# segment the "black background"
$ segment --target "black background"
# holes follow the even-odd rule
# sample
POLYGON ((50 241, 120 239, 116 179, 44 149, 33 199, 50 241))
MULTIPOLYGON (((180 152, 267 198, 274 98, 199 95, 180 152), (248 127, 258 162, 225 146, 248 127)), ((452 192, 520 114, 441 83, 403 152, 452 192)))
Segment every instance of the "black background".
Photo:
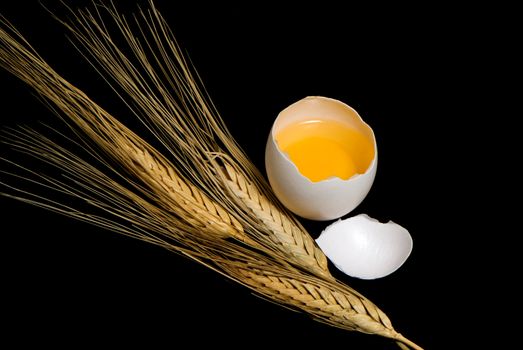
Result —
MULTIPOLYGON (((457 307, 464 313, 469 295, 460 290, 472 280, 472 260, 458 257, 459 242, 474 234, 467 229, 469 218, 461 211, 472 189, 467 180, 467 168, 475 161, 469 156, 474 143, 462 140, 475 132, 478 117, 470 108, 469 87, 485 85, 485 74, 477 74, 477 60, 484 48, 485 25, 463 24, 464 13, 454 8, 419 8, 377 7, 363 10, 355 7, 339 7, 322 2, 285 9, 280 5, 180 5, 175 2, 155 1, 193 61, 217 107, 235 137, 258 167, 263 169, 264 146, 272 123, 280 109, 308 95, 321 95, 339 99, 354 107, 376 132, 379 160, 376 181, 366 200, 351 214, 366 213, 382 221, 392 220, 410 229, 415 245, 409 260, 396 273, 376 281, 361 281, 338 275, 387 312, 397 330, 429 350, 445 346, 454 335, 462 339, 460 317, 448 317, 448 310, 457 307)), ((2 321, 10 326, 3 330, 20 344, 35 340, 43 344, 77 347, 82 344, 126 346, 144 344, 144 348, 180 348, 204 346, 238 349, 256 345, 263 347, 312 346, 376 349, 395 349, 395 344, 382 338, 337 330, 254 297, 248 291, 201 267, 167 251, 1 197, 2 217, 2 321)), ((116 116, 126 112, 65 39, 65 32, 37 2, 1 3, 0 12, 16 26, 53 67, 116 116)), ((3 127, 18 124, 36 125, 37 121, 51 122, 55 119, 31 94, 31 90, 5 72, 0 72, 3 127)), ((315 238, 328 223, 303 222, 315 238)), ((129 14, 136 8, 134 2, 115 1, 122 12, 129 14)), ((59 8, 49 0, 50 8, 59 8)))

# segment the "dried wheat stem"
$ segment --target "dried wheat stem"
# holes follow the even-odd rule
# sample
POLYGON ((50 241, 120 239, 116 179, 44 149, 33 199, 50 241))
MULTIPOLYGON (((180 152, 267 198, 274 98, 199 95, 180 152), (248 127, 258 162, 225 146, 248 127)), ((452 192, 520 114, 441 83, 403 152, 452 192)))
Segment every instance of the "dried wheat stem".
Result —
MULTIPOLYGON (((196 186, 184 179, 162 155, 94 102, 81 91, 58 74, 39 57, 31 52, 4 31, 0 31, 0 38, 6 46, 10 48, 9 54, 3 55, 0 59, 12 73, 32 86, 43 96, 47 97, 104 150, 110 151, 110 156, 139 178, 158 199, 157 203, 173 213, 183 211, 189 215, 183 216, 186 222, 197 228, 209 228, 211 232, 225 238, 233 237, 241 241, 255 245, 245 234, 242 226, 237 220, 218 204, 212 200, 196 186)), ((1 48, 0 52, 8 53, 1 48)))
POLYGON ((240 281, 261 294, 278 302, 297 307, 313 316, 318 320, 339 328, 372 334, 376 334, 396 340, 401 347, 422 350, 419 346, 395 331, 389 319, 380 309, 367 299, 358 293, 336 281, 330 281, 326 282, 315 278, 300 279, 284 276, 279 276, 274 273, 252 268, 248 269, 239 268, 233 274, 237 275, 240 281))
POLYGON ((158 196, 164 197, 165 201, 160 201, 159 205, 166 205, 173 201, 176 205, 181 207, 187 212, 192 213, 191 217, 193 222, 196 227, 212 227, 214 232, 220 233, 223 238, 233 237, 242 241, 249 240, 243 231, 242 224, 220 206, 211 200, 194 185, 187 183, 177 172, 174 168, 160 157, 154 155, 146 149, 131 143, 126 148, 126 152, 130 157, 139 174, 142 179, 149 187, 153 188, 158 196))
MULTIPOLYGON (((172 145, 171 152, 177 159, 179 165, 193 169, 193 183, 199 182, 214 186, 216 182, 211 173, 207 171, 209 161, 203 156, 215 152, 229 154, 243 154, 234 144, 219 120, 213 116, 192 77, 179 49, 169 40, 165 42, 154 34, 147 46, 141 45, 126 21, 113 9, 107 9, 129 44, 138 65, 133 65, 113 41, 100 18, 88 12, 79 13, 76 24, 65 24, 72 33, 122 89, 139 108, 144 118, 153 122, 149 127, 159 135, 168 136, 163 139, 164 145, 172 145), (151 64, 150 57, 156 62, 174 90, 179 92, 186 91, 180 95, 185 102, 185 97, 196 104, 180 105, 168 89, 162 82, 162 78, 151 64), (217 142, 219 138, 233 150, 222 150, 217 142), (184 164, 189 157, 181 156, 182 150, 191 154, 191 164, 184 164), (144 81, 148 81, 151 85, 144 85, 144 81), (147 47, 154 50, 147 52, 147 47), (163 57, 156 56, 161 52, 163 57)), ((229 179, 227 185, 235 198, 228 198, 220 195, 215 187, 209 187, 207 193, 215 202, 222 205, 218 213, 211 205, 210 211, 219 214, 235 228, 241 225, 234 221, 221 209, 236 210, 238 206, 229 204, 239 200, 248 208, 251 224, 255 218, 254 231, 269 233, 261 240, 272 241, 264 247, 276 248, 285 254, 296 265, 325 277, 330 277, 325 256, 306 232, 284 211, 274 205, 252 181, 246 181, 250 176, 232 174, 231 167, 227 170, 229 179)), ((144 16, 145 26, 153 32, 160 28, 167 39, 171 39, 171 34, 159 15, 155 10, 154 17, 144 16)), ((149 169, 146 163, 146 170, 154 182, 157 171, 165 172, 164 167, 149 169)), ((239 170, 247 168, 235 159, 232 163, 239 170)), ((170 190, 161 181, 156 184, 159 190, 170 190)), ((211 200, 207 197, 203 197, 203 208, 211 200)), ((202 219, 208 214, 201 212, 202 219)), ((239 174, 246 172, 235 171, 239 174)))
MULTIPOLYGON (((196 186, 190 183, 182 177, 172 164, 142 139, 123 126, 109 114, 91 101, 88 108, 84 109, 82 114, 77 116, 77 123, 89 133, 93 132, 88 126, 81 122, 81 117, 89 120, 91 115, 95 115, 104 122, 105 133, 114 137, 102 139, 93 134, 92 136, 103 148, 113 150, 113 154, 129 172, 136 175, 154 194, 157 199, 157 204, 167 210, 178 215, 183 212, 189 215, 183 215, 183 220, 196 228, 205 229, 201 232, 210 232, 223 238, 234 238, 253 246, 257 246, 245 233, 240 222, 218 204, 212 200, 196 186)), ((80 93, 76 88, 72 87, 68 95, 75 96, 75 92, 80 93)), ((71 103, 76 103, 75 99, 71 98, 71 103)), ((58 107, 63 106, 57 102, 58 107)), ((67 106, 63 105, 65 111, 67 106)))
POLYGON ((283 276, 278 276, 255 269, 239 269, 239 274, 243 277, 241 280, 264 295, 289 305, 294 305, 328 323, 340 328, 381 335, 390 338, 394 338, 396 334, 388 318, 373 304, 365 298, 359 296, 336 282, 328 283, 320 283, 314 280, 296 279, 283 276))
POLYGON ((264 224, 271 234, 268 239, 287 255, 289 259, 294 260, 298 265, 324 277, 332 278, 328 270, 327 260, 324 254, 315 243, 309 234, 283 211, 267 198, 252 182, 248 181, 244 175, 237 171, 228 163, 224 162, 223 172, 227 179, 226 183, 229 189, 249 210, 251 214, 264 224))
MULTIPOLYGON (((156 196, 158 205, 173 213, 184 212, 189 215, 183 216, 183 220, 197 228, 206 229, 214 235, 219 235, 223 238, 234 238, 251 245, 256 246, 254 242, 246 235, 240 222, 198 188, 183 178, 170 162, 142 139, 119 123, 116 119, 90 100, 89 108, 85 109, 81 115, 77 115, 79 124, 89 133, 93 131, 87 126, 80 122, 81 118, 90 119, 90 115, 95 115, 104 122, 105 133, 114 137, 107 139, 101 139, 95 135, 91 136, 104 148, 113 150, 113 154, 129 172, 136 175, 156 196)), ((77 89, 72 87, 69 95, 73 96, 77 89)), ((75 103, 74 97, 71 102, 75 103)), ((67 110, 66 105, 63 110, 67 110)), ((91 117, 93 121, 97 119, 91 117)))
POLYGON ((404 350, 414 349, 415 350, 424 350, 424 349, 415 343, 410 340, 406 338, 401 334, 397 333, 396 337, 395 335, 396 342, 399 347, 404 350))

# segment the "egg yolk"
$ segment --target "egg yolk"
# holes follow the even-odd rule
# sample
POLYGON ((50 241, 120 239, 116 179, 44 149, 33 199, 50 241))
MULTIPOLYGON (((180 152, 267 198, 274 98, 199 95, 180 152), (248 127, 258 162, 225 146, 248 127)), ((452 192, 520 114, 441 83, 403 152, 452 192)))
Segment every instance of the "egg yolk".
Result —
POLYGON ((275 137, 280 150, 287 154, 290 159, 297 167, 301 174, 315 183, 332 177, 337 177, 343 180, 347 180, 354 175, 364 173, 374 157, 374 147, 370 139, 359 131, 337 121, 325 120, 312 120, 290 125, 281 130, 275 137))

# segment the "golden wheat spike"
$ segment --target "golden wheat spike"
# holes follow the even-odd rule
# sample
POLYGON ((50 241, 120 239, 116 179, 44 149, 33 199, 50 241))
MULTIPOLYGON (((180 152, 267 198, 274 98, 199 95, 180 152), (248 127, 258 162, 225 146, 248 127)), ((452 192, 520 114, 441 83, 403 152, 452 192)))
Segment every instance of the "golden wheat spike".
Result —
POLYGON ((395 331, 386 315, 362 295, 334 280, 326 268, 326 259, 299 223, 277 203, 265 182, 225 129, 221 120, 207 104, 161 17, 151 3, 151 12, 140 12, 146 25, 138 27, 142 35, 151 35, 159 42, 166 42, 171 51, 159 48, 160 56, 154 56, 158 64, 167 63, 159 71, 173 73, 172 80, 166 78, 176 91, 177 99, 170 95, 152 65, 148 64, 147 55, 125 20, 114 9, 107 9, 110 16, 119 26, 138 59, 138 66, 120 52, 103 25, 86 11, 73 18, 77 26, 69 26, 79 41, 92 50, 94 56, 113 80, 120 83, 132 112, 150 121, 144 121, 164 145, 168 145, 175 162, 170 161, 49 67, 10 25, 0 19, 0 64, 32 87, 83 133, 83 137, 99 146, 92 154, 122 181, 126 181, 127 187, 91 164, 51 140, 33 133, 13 133, 10 141, 13 146, 51 164, 69 175, 70 183, 62 184, 51 177, 29 171, 26 179, 86 201, 106 214, 96 216, 76 210, 64 204, 22 192, 18 198, 156 244, 185 255, 267 297, 287 306, 304 311, 316 319, 340 328, 381 335, 398 341, 401 347, 420 348, 395 331), (117 162, 122 171, 111 169, 107 158, 117 162), (147 71, 148 79, 143 79, 142 70, 147 71))
POLYGON ((258 187, 246 179, 246 176, 237 171, 225 160, 223 172, 226 177, 226 183, 228 188, 248 209, 255 218, 265 225, 271 234, 266 237, 279 246, 282 246, 289 255, 293 259, 309 270, 313 271, 319 275, 328 278, 332 278, 328 270, 327 264, 327 260, 324 254, 305 231, 303 227, 295 220, 294 220, 272 202, 262 193, 258 187))
POLYGON ((397 341, 401 348, 407 346, 418 350, 422 348, 407 339, 399 333, 395 331, 388 317, 375 305, 359 293, 337 281, 323 279, 316 277, 294 275, 290 273, 281 274, 281 270, 265 267, 262 263, 249 265, 234 263, 225 267, 229 274, 236 277, 240 282, 261 294, 279 303, 283 303, 306 312, 311 315, 317 320, 342 329, 380 335, 397 341))
POLYGON ((173 211, 182 210, 191 218, 191 222, 198 227, 213 226, 213 231, 227 237, 234 237, 243 241, 247 239, 242 232, 243 228, 239 222, 225 210, 216 203, 212 201, 196 187, 181 177, 170 163, 153 148, 97 105, 78 89, 71 85, 50 68, 45 62, 39 60, 10 37, 2 33, 3 37, 12 49, 11 55, 3 54, 1 59, 9 69, 14 74, 36 89, 39 94, 46 97, 63 111, 93 140, 106 151, 130 172, 134 173, 157 197, 163 197, 160 202, 173 211))
MULTIPOLYGON (((327 266, 327 259, 306 231, 290 215, 281 205, 275 205, 276 201, 265 181, 236 144, 213 109, 209 107, 168 27, 156 9, 152 5, 150 11, 143 11, 135 18, 137 30, 144 34, 143 41, 136 37, 129 22, 113 8, 106 8, 133 55, 129 56, 114 42, 98 12, 83 11, 75 15, 75 23, 64 23, 88 54, 93 57, 93 63, 115 81, 115 89, 135 104, 134 114, 140 117, 177 159, 178 163, 184 168, 193 169, 188 176, 194 181, 203 185, 207 194, 230 211, 242 214, 238 219, 243 227, 253 227, 253 239, 266 248, 280 250, 288 260, 319 275, 330 276, 327 266), (216 162, 216 158, 227 159, 229 169, 238 174, 234 183, 221 176, 234 195, 225 197, 222 190, 224 186, 215 180, 221 169, 221 164, 216 162), (243 184, 249 188, 236 187, 243 184), (176 97, 171 94, 171 90, 176 92, 176 97), (208 171, 214 166, 215 172, 208 171), (242 203, 238 206, 238 197, 242 203), (252 180, 244 181, 249 176, 252 180)), ((230 171, 223 175, 234 176, 230 171)))

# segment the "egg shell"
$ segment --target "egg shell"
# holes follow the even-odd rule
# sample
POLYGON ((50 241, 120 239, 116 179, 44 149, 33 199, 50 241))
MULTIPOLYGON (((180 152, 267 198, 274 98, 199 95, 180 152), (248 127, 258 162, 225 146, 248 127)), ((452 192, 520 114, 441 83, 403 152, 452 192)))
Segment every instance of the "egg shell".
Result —
POLYGON ((338 220, 326 228, 321 234, 316 241, 324 253, 338 269, 350 276, 362 279, 374 279, 386 276, 397 270, 406 260, 412 251, 413 243, 411 236, 407 230, 394 222, 382 223, 364 214, 362 214, 343 220, 338 220))
POLYGON ((342 102, 329 98, 317 96, 312 96, 303 99, 291 105, 279 113, 271 130, 266 147, 265 160, 267 175, 272 188, 278 198, 286 207, 299 216, 314 220, 329 220, 341 217, 356 208, 366 196, 372 185, 375 177, 377 166, 377 149, 375 137, 371 128, 366 124, 355 110, 342 102), (280 150, 275 139, 275 135, 287 126, 310 120, 333 120, 354 128, 370 139, 374 146, 374 157, 364 174, 357 174, 346 180, 335 177, 317 182, 313 182, 301 174, 296 166, 285 153, 280 150))

